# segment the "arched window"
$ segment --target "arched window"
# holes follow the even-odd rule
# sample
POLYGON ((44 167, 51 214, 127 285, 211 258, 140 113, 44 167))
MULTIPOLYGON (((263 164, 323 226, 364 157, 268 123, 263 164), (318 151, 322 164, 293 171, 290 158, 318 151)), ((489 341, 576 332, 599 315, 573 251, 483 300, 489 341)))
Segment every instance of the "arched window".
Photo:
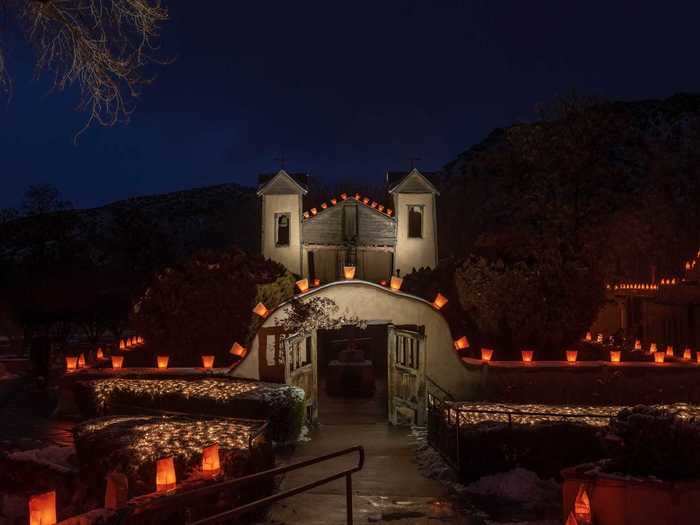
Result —
POLYGON ((279 246, 285 246, 289 245, 290 235, 290 219, 289 214, 279 214, 276 218, 276 244, 279 246))
POLYGON ((408 238, 422 238, 423 214, 423 206, 418 206, 412 205, 408 207, 408 238))

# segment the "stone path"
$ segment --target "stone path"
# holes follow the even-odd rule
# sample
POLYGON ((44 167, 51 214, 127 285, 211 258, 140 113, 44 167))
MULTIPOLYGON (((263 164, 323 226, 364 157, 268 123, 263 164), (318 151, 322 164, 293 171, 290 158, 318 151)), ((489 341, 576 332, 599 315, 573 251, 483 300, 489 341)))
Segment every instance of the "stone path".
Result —
MULTIPOLYGON (((300 461, 358 444, 365 446, 366 458, 364 469, 353 476, 353 495, 354 523, 431 524, 450 524, 471 525, 480 523, 466 516, 460 516, 454 510, 443 486, 420 475, 414 460, 414 444, 409 430, 392 427, 385 423, 324 425, 310 434, 311 440, 298 446, 290 457, 283 459, 281 463, 300 461)), ((339 480, 278 503, 272 509, 268 523, 275 524, 338 525, 346 523, 345 480, 339 480)), ((353 457, 346 459, 340 458, 288 474, 282 482, 281 490, 307 483, 341 470, 357 460, 353 457)))

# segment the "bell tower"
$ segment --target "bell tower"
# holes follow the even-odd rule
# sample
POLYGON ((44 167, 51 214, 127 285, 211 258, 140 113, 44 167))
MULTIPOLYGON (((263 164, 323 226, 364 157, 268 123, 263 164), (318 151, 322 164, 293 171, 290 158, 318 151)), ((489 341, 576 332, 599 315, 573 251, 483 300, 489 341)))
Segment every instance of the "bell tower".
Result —
POLYGON ((393 176, 393 182, 390 181, 390 174, 386 174, 389 182, 389 192, 393 199, 397 226, 396 242, 394 260, 394 273, 404 276, 423 267, 430 268, 436 268, 438 260, 438 246, 436 210, 436 198, 440 193, 426 176, 413 167, 410 172, 400 177, 393 176))
POLYGON ((290 174, 281 168, 277 173, 259 176, 259 188, 257 194, 261 199, 262 203, 261 228, 261 249, 264 256, 282 264, 292 273, 300 275, 302 271, 302 255, 301 232, 302 203, 303 197, 308 191, 306 186, 307 178, 306 174, 290 174))

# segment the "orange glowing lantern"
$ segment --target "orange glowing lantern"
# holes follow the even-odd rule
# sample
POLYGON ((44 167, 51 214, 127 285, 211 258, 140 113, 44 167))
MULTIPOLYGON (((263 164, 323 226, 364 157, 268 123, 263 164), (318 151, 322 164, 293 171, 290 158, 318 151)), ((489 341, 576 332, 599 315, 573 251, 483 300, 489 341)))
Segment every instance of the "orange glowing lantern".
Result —
POLYGON ((112 356, 111 357, 111 364, 113 369, 121 369, 123 366, 124 357, 122 356, 118 356, 114 355, 112 356))
POLYGON ((84 353, 80 353, 78 357, 78 361, 77 364, 78 368, 82 368, 86 366, 86 361, 84 353))
POLYGON ((696 361, 699 365, 700 363, 700 352, 696 352, 696 361))
POLYGON ((387 208, 386 210, 386 214, 389 216, 391 216, 393 213, 392 209, 387 208))
POLYGON ((242 357, 245 355, 246 351, 245 347, 244 347, 237 342, 236 343, 235 341, 230 350, 230 354, 240 357, 242 357))
POLYGON ((367 197, 364 197, 362 200, 363 204, 368 205, 368 204, 370 201, 371 200, 367 197))
POLYGON ((269 315, 269 311, 265 305, 261 302, 259 302, 255 307, 253 310, 254 313, 263 318, 265 318, 269 315))
POLYGON ((617 363, 621 362, 621 351, 617 350, 611 350, 610 353, 610 361, 613 363, 617 363))
POLYGON ((587 332, 585 336, 585 341, 592 341, 592 334, 591 332, 587 332))
POLYGON ((657 351, 657 346, 655 343, 651 343, 650 346, 649 353, 651 354, 655 354, 657 351))
POLYGON ((572 363, 576 363, 578 351, 576 350, 567 350, 566 353, 566 358, 567 362, 572 363))
POLYGON ((683 360, 688 361, 692 359, 692 352, 690 348, 686 347, 684 350, 683 355, 683 360))
POLYGON ((327 203, 323 202, 321 205, 321 208, 325 210, 325 209, 329 208, 328 207, 327 203))
POLYGON ((674 350, 672 345, 668 345, 666 349, 666 357, 674 357, 674 350))
POLYGON ((66 356, 66 368, 68 371, 72 371, 76 369, 78 365, 78 357, 76 356, 66 356))
POLYGON ((337 203, 337 199, 336 198, 333 198, 331 199, 331 203, 334 207, 337 203))
POLYGON ((344 266, 344 276, 346 280, 350 280, 354 279, 356 270, 356 266, 344 266))
POLYGON ((157 357, 157 367, 160 369, 164 369, 168 367, 169 360, 169 356, 167 355, 160 355, 158 356, 157 357))
POLYGON ((51 491, 45 493, 34 495, 29 498, 28 506, 29 516, 29 525, 53 525, 57 523, 56 506, 56 491, 51 491))
POLYGON ((379 281, 379 283, 381 286, 387 286, 388 284, 386 280, 383 280, 379 281))
POLYGON ((104 353, 102 348, 98 348, 96 352, 96 355, 97 359, 104 359, 104 353))
POLYGON ((656 351, 658 352, 654 352, 654 359, 655 363, 659 364, 663 364, 665 359, 665 354, 664 352, 656 351))
POLYGON ((533 361, 534 354, 534 350, 524 349, 526 350, 521 350, 521 353, 522 361, 526 363, 529 363, 533 361))
POLYGON ((603 343, 604 341, 604 335, 601 333, 599 333, 596 340, 599 343, 603 343))
POLYGON ((318 212, 317 208, 312 208, 311 210, 311 214, 315 216, 318 212))
POLYGON ((463 336, 458 339, 454 341, 454 346, 456 350, 461 350, 469 348, 469 342, 467 336, 463 336))
POLYGON ((583 483, 579 488, 574 504, 574 514, 577 520, 583 523, 591 523, 592 518, 591 515, 591 510, 590 499, 583 483))
POLYGON ((144 338, 141 336, 140 335, 137 339, 138 344, 143 345, 144 343, 144 338))
POLYGON ((306 292, 309 288, 309 283, 308 279, 302 279, 295 282, 297 287, 300 291, 302 293, 306 292))
POLYGON ((315 287, 320 286, 320 279, 316 278, 313 281, 313 286, 315 287))
POLYGON ((168 457, 157 460, 156 487, 157 492, 163 492, 175 489, 176 485, 176 476, 173 457, 168 457))
POLYGON ((445 306, 448 302, 448 299, 440 293, 438 293, 432 304, 438 310, 445 306))
POLYGON ((122 350, 126 349, 126 342, 123 338, 119 343, 119 349, 122 350))
POLYGON ((482 348, 481 351, 481 359, 486 362, 491 361, 494 351, 493 349, 486 348, 482 348))
POLYGON ((214 355, 203 355, 201 356, 202 362, 202 367, 206 369, 210 369, 213 368, 215 357, 214 355))
POLYGON ((216 475, 220 469, 219 444, 213 444, 203 449, 202 466, 202 470, 205 474, 216 475))
POLYGON ((310 217, 310 213, 308 211, 304 211, 303 216, 306 220, 307 219, 310 217))
POLYGON ((384 208, 384 206, 380 204, 377 207, 378 211, 383 212, 384 208))
POLYGON ((397 291, 401 289, 403 278, 396 276, 392 276, 390 282, 390 288, 393 290, 397 290, 397 291))
POLYGON ((565 523, 565 525, 579 525, 578 521, 577 521, 575 516, 573 512, 570 512, 568 517, 565 523))
POLYGON ((637 350, 642 350, 642 345, 640 340, 638 338, 636 341, 635 339, 634 349, 637 350))
POLYGON ((342 193, 340 196, 343 201, 348 199, 346 198, 348 198, 347 193, 342 193))
POLYGON ((359 201, 361 199, 361 195, 358 193, 356 193, 354 197, 355 199, 355 200, 359 201))
POLYGON ((379 204, 375 201, 372 201, 371 206, 370 204, 371 208, 375 208, 376 209, 378 205, 379 204))

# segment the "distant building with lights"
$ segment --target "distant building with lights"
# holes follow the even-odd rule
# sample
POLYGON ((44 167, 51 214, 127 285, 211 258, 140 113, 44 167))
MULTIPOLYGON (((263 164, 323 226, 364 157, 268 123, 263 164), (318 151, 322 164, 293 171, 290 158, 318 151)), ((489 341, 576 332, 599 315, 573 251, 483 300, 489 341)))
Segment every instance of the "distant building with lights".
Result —
POLYGON ((306 206, 303 200, 308 192, 308 177, 304 174, 291 173, 281 170, 274 174, 260 176, 258 194, 262 201, 261 240, 262 253, 267 257, 281 263, 292 273, 323 283, 332 282, 342 278, 344 266, 355 266, 356 278, 372 282, 387 280, 393 275, 405 275, 416 269, 436 266, 438 250, 437 242, 436 197, 440 194, 428 177, 415 168, 408 172, 387 172, 385 178, 388 196, 385 202, 381 197, 342 193, 329 197, 325 201, 306 206))
POLYGON ((609 285, 606 294, 606 302, 591 329, 595 333, 602 333, 607 335, 622 334, 630 338, 639 339, 646 344, 653 342, 678 348, 688 346, 700 350, 700 251, 694 259, 685 263, 683 277, 664 278, 655 283, 620 283, 609 285))

